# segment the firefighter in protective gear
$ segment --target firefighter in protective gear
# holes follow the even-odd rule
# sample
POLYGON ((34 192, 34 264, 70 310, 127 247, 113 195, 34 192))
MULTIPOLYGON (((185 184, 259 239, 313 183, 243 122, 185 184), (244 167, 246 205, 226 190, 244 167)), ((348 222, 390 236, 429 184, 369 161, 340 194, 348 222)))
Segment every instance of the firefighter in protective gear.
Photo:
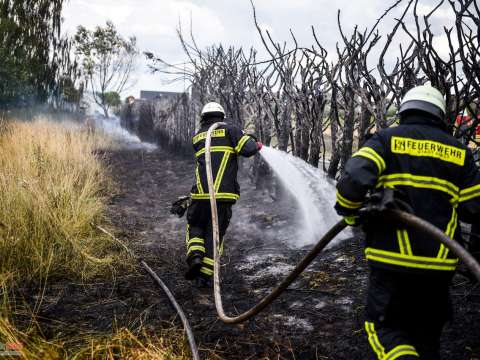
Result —
MULTIPOLYGON (((213 271, 213 243, 211 213, 207 180, 205 160, 205 145, 208 128, 215 123, 224 121, 225 113, 223 108, 219 103, 212 102, 205 105, 201 114, 200 130, 195 135, 192 140, 196 158, 195 183, 192 188, 191 193, 192 203, 187 212, 187 232, 186 237, 188 270, 186 274, 186 279, 193 280, 200 286, 209 286, 213 271)), ((256 154, 261 148, 261 143, 257 143, 253 137, 245 134, 242 130, 235 126, 229 124, 217 128, 212 134, 211 147, 212 171, 217 202, 219 231, 220 239, 222 239, 228 227, 232 213, 232 205, 240 198, 240 189, 237 181, 238 161, 238 156, 250 157, 256 154)))
MULTIPOLYGON (((472 223, 480 212, 480 177, 470 150, 448 133, 445 117, 445 100, 438 90, 428 85, 416 87, 407 92, 399 110, 400 126, 382 130, 371 137, 347 163, 344 173, 337 185, 337 202, 335 206, 338 213, 353 225, 357 218, 357 213, 368 193, 391 187, 402 194, 402 200, 406 201, 416 215, 442 229, 450 237, 460 241, 459 219, 472 223)), ((370 269, 369 287, 367 297, 365 330, 375 358, 388 360, 399 359, 439 359, 439 341, 443 326, 450 316, 449 286, 459 260, 445 246, 419 232, 398 228, 391 224, 370 221, 363 225, 367 236, 365 253, 370 269)))

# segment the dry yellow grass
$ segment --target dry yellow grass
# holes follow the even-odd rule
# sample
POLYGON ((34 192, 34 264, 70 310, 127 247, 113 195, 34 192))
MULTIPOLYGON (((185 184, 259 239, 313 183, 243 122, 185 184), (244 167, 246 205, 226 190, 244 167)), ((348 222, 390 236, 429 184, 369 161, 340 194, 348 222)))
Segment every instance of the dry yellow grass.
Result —
POLYGON ((114 359, 137 360, 186 360, 191 359, 190 352, 183 342, 183 338, 182 334, 175 330, 168 338, 160 337, 152 338, 143 333, 141 339, 135 335, 128 329, 122 328, 109 337, 101 338, 91 339, 89 345, 75 352, 71 357, 72 360, 103 359, 114 360, 114 359))
POLYGON ((91 134, 73 125, 65 125, 41 120, 33 122, 13 122, 3 127, 0 136, 0 254, 0 272, 12 274, 12 278, 24 281, 45 279, 49 276, 87 276, 95 272, 98 267, 107 266, 111 261, 110 256, 102 256, 109 245, 108 239, 100 237, 90 225, 101 217, 104 209, 103 197, 108 184, 102 164, 95 151, 98 147, 106 145, 99 135, 91 134))
POLYGON ((76 338, 57 336, 52 340, 46 340, 36 314, 42 303, 42 292, 55 277, 68 280, 83 279, 102 274, 108 269, 113 269, 120 264, 111 253, 114 246, 109 238, 97 231, 93 224, 101 221, 104 213, 105 202, 112 185, 97 150, 115 146, 101 133, 70 123, 61 123, 42 120, 31 122, 4 122, 0 120, 0 341, 1 345, 18 344, 21 358, 49 360, 64 359, 135 359, 182 360, 190 358, 181 331, 171 331, 167 337, 150 337, 140 330, 140 338, 124 328, 105 334, 80 335, 76 338), (13 302, 15 288, 27 282, 38 288, 38 299, 33 309, 26 304, 13 302), (20 326, 15 320, 20 316, 23 320, 20 326))
POLYGON ((182 332, 175 330, 168 337, 152 337, 141 333, 141 337, 134 335, 130 330, 123 328, 115 331, 111 334, 95 335, 90 334, 89 339, 82 339, 82 345, 71 348, 61 339, 50 341, 45 340, 39 333, 38 329, 34 327, 25 332, 20 331, 6 318, 0 317, 0 338, 3 344, 19 344, 18 353, 25 359, 58 360, 62 359, 81 360, 113 360, 117 359, 126 360, 191 360, 190 352, 183 339, 182 332))

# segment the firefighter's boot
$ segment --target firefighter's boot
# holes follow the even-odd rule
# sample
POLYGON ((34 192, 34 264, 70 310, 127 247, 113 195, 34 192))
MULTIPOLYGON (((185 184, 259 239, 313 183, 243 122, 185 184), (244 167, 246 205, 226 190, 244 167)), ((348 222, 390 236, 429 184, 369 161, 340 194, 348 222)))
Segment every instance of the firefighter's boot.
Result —
POLYGON ((185 278, 188 280, 193 280, 198 277, 200 273, 200 269, 202 268, 203 264, 202 257, 200 256, 195 256, 188 260, 189 266, 189 268, 185 274, 185 278))
POLYGON ((212 288, 212 278, 200 275, 194 279, 193 285, 196 287, 202 289, 200 288, 208 289, 212 288))

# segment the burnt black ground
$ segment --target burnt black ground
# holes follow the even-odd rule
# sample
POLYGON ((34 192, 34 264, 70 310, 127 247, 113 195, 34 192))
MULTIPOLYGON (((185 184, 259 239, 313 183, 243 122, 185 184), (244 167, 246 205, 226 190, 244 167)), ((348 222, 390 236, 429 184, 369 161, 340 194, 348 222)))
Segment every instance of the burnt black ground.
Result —
MULTIPOLYGON (((106 154, 106 160, 118 185, 118 193, 112 198, 108 208, 108 218, 118 237, 126 241, 138 255, 142 256, 168 285, 189 317, 204 357, 233 359, 367 359, 368 346, 363 331, 363 309, 368 270, 362 256, 362 236, 358 236, 321 255, 294 285, 270 307, 256 318, 241 325, 226 325, 217 320, 212 294, 208 291, 193 289, 183 276, 185 269, 184 257, 185 249, 184 237, 185 219, 178 219, 169 214, 168 205, 179 196, 188 193, 192 182, 193 160, 175 156, 167 152, 157 151, 150 153, 139 150, 125 150, 106 154)), ((292 219, 295 209, 291 199, 273 201, 267 192, 256 191, 248 177, 241 177, 242 198, 235 207, 232 222, 227 235, 222 267, 224 304, 230 315, 244 311, 276 284, 298 261, 308 249, 292 245, 296 225, 292 219)), ((114 326, 127 326, 134 328, 143 323, 151 332, 170 327, 176 321, 174 312, 163 294, 142 270, 132 273, 123 271, 116 276, 114 285, 100 279, 89 284, 61 284, 48 290, 49 306, 41 315, 47 320, 53 334, 62 322, 66 331, 76 332, 80 327, 83 333, 109 331, 114 326)), ((457 276, 452 290, 456 320, 446 329, 442 342, 444 359, 480 359, 480 289, 473 287, 461 276, 457 276)))

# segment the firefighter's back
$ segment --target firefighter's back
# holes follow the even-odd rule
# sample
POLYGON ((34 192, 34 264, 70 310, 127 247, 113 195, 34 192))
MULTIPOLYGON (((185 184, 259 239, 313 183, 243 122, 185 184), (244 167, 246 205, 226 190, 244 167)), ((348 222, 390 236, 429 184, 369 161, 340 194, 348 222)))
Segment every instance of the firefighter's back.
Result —
MULTIPOLYGON (((382 158, 385 164, 384 171, 379 175, 377 188, 388 187, 400 190, 416 215, 428 221, 444 231, 452 238, 459 238, 457 206, 459 201, 459 193, 465 177, 467 148, 442 128, 422 115, 413 115, 405 118, 402 125, 382 131, 369 144, 382 158)), ((370 234, 369 239, 369 246, 366 251, 367 257, 375 265, 392 268, 415 270, 454 270, 458 260, 442 245, 418 231, 394 228, 387 224, 378 224, 374 226, 367 224, 367 230, 370 234)))
MULTIPOLYGON (((354 224, 368 192, 391 188, 398 190, 411 207, 414 214, 434 224, 452 238, 459 240, 459 219, 469 222, 477 221, 480 210, 480 176, 470 151, 447 132, 445 98, 436 88, 427 85, 416 87, 408 91, 399 108, 401 126, 384 130, 372 136, 346 164, 344 173, 337 185, 337 197, 336 210, 350 224, 354 224)), ((421 233, 406 229, 397 224, 371 220, 365 226, 367 237, 365 253, 371 267, 367 299, 365 328, 372 351, 378 359, 439 359, 439 341, 443 326, 450 316, 449 286, 458 262, 446 247, 421 233)))

